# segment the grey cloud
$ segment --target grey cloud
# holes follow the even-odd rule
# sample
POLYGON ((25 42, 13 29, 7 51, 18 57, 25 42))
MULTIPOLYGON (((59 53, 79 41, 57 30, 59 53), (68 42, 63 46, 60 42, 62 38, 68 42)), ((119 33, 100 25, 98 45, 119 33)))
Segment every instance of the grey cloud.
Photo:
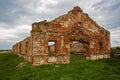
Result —
MULTIPOLYGON (((4 26, 4 29, 16 29, 14 30, 18 33, 15 33, 15 36, 20 36, 17 38, 10 38, 8 37, 10 41, 19 41, 23 39, 28 36, 29 36, 31 27, 31 25, 33 22, 37 22, 45 19, 50 20, 55 18, 61 15, 65 14, 71 9, 75 6, 77 5, 79 6, 85 11, 100 25, 101 25, 112 32, 112 31, 114 28, 118 28, 120 25, 120 16, 119 18, 120 10, 120 1, 118 0, 97 0, 90 0, 92 1, 86 0, 68 0, 70 1, 64 0, 56 0, 56 2, 58 3, 48 3, 43 0, 0 0, 0 14, 1 12, 0 19, 0 24, 3 23, 7 25, 0 26, 1 29, 1 27, 3 28, 4 26), (23 25, 29 26, 29 28, 25 29, 22 27, 23 25), (26 31, 24 31, 22 33, 22 29, 26 31)), ((4 48, 6 45, 6 49, 8 44, 10 46, 8 46, 10 49, 13 44, 13 42, 7 42, 5 45, 5 41, 3 42, 0 41, 0 49, 2 48, 1 45, 4 45, 4 48)), ((119 45, 120 43, 117 39, 112 39, 112 45, 116 45, 115 41, 116 42, 118 41, 119 45)), ((119 35, 117 34, 113 34, 113 33, 110 35, 119 35)))
POLYGON ((99 17, 101 15, 102 18, 103 16, 103 19, 95 19, 98 20, 99 23, 103 25, 102 26, 106 27, 107 29, 114 28, 118 27, 118 26, 120 22, 120 17, 118 17, 120 13, 120 1, 118 0, 108 0, 110 1, 106 0, 103 0, 97 3, 92 6, 95 10, 95 14, 97 14, 93 16, 95 17, 99 17))
POLYGON ((104 0, 100 1, 100 2, 93 5, 92 8, 93 6, 95 10, 98 11, 114 11, 120 9, 120 1, 118 0, 108 0, 110 1, 106 0, 104 0))
MULTIPOLYGON (((2 22, 6 23, 10 25, 9 27, 14 25, 18 23, 19 21, 20 16, 27 16, 28 18, 33 15, 33 14, 28 11, 25 7, 24 5, 28 6, 27 5, 28 2, 23 1, 26 2, 24 4, 18 0, 3 0, 1 1, 0 2, 0 6, 1 4, 0 9, 0 14, 1 12, 0 18, 0 22, 2 22)), ((29 18, 28 20, 30 20, 29 18)))
POLYGON ((15 15, 14 12, 16 8, 15 6, 16 6, 13 2, 12 0, 1 0, 0 3, 1 7, 0 5, 0 14, 1 12, 0 18, 0 22, 4 22, 12 24, 13 23, 15 22, 13 22, 15 18, 17 19, 16 13, 15 15), (14 15, 13 16, 13 14, 14 14, 14 15))

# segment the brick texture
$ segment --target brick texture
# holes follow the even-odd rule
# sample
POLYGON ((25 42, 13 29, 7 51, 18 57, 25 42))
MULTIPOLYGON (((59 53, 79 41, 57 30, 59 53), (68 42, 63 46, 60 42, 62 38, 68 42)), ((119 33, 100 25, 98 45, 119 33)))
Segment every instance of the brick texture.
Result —
POLYGON ((45 64, 54 64, 52 63, 61 64, 66 64, 70 63, 70 51, 78 53, 85 55, 87 59, 93 60, 105 58, 109 58, 110 48, 110 32, 106 30, 102 27, 98 25, 95 21, 90 18, 88 14, 84 13, 82 9, 77 6, 76 6, 66 14, 59 17, 51 21, 46 21, 36 22, 32 24, 32 29, 30 37, 28 37, 22 41, 19 42, 14 45, 13 46, 13 52, 18 55, 23 57, 33 65, 35 66, 45 64), (51 41, 55 42, 54 46, 55 50, 54 53, 50 53, 50 49, 51 49, 48 44, 51 41), (78 43, 74 43, 75 41, 80 42, 78 43))

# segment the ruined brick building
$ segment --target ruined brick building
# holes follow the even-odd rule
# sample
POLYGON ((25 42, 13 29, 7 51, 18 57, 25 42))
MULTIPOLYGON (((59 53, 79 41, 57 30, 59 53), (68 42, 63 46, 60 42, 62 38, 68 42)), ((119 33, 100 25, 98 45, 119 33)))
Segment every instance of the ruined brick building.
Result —
POLYGON ((93 60, 105 58, 109 58, 110 48, 110 32, 101 27, 93 20, 87 15, 89 14, 84 13, 82 9, 77 6, 76 6, 66 14, 59 17, 51 21, 46 21, 36 22, 32 24, 32 29, 30 37, 28 37, 22 41, 21 41, 17 43, 13 46, 13 52, 18 55, 23 57, 33 65, 35 66, 43 64, 48 64, 57 63, 55 64, 63 63, 65 64, 70 63, 70 50, 74 52, 77 52, 76 48, 77 49, 79 49, 78 52, 81 54, 85 55, 87 59, 93 60), (54 43, 54 48, 52 48, 47 44, 50 42, 54 43), (76 47, 75 46, 75 45, 79 45, 76 47), (74 46, 75 48, 73 48, 74 46))

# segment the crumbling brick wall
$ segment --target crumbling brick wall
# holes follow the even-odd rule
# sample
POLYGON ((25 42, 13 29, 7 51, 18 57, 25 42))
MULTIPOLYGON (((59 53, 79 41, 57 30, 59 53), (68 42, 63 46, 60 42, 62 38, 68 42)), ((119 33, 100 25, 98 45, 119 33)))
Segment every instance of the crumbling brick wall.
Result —
POLYGON ((110 32, 101 27, 94 21, 85 13, 77 6, 70 11, 68 13, 53 20, 48 22, 46 21, 47 20, 36 23, 33 23, 32 25, 32 29, 30 37, 29 37, 24 40, 20 42, 15 44, 13 47, 13 51, 20 56, 23 56, 26 60, 30 62, 34 65, 48 64, 57 63, 63 63, 65 64, 70 62, 70 48, 71 42, 78 41, 81 46, 84 50, 80 49, 83 55, 85 55, 87 59, 96 60, 96 59, 109 58, 110 48, 110 32), (53 54, 50 54, 49 47, 48 43, 52 41, 55 42, 55 50, 53 54))

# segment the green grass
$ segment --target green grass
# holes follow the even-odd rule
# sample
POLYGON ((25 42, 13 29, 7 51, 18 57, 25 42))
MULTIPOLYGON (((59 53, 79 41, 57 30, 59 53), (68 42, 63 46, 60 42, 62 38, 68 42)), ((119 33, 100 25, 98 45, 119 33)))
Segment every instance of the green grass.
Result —
POLYGON ((16 68, 16 65, 24 61, 23 58, 19 58, 19 57, 13 54, 0 54, 0 80, 120 80, 120 59, 117 59, 113 58, 100 60, 94 61, 90 61, 85 59, 84 57, 76 55, 71 54, 71 63, 69 64, 57 64, 45 65, 34 67, 29 63, 28 63, 22 68, 16 68))

